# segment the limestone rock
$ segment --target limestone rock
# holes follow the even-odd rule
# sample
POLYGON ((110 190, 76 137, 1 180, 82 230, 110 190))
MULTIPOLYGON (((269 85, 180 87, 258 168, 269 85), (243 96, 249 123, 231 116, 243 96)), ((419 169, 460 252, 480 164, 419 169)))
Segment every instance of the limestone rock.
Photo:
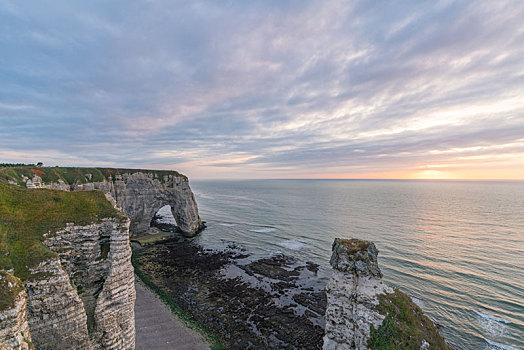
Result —
POLYGON ((92 174, 87 174, 84 179, 90 182, 84 183, 76 182, 68 185, 61 179, 56 182, 44 183, 39 176, 34 176, 31 180, 27 179, 26 188, 45 188, 63 190, 100 190, 111 195, 122 210, 131 220, 130 230, 132 234, 143 233, 149 229, 152 218, 161 207, 169 205, 179 228, 187 236, 192 236, 198 233, 203 227, 198 212, 197 204, 186 177, 175 172, 161 177, 154 172, 147 171, 125 172, 107 178, 102 181, 95 181, 91 182, 92 174))
POLYGON ((372 242, 364 241, 356 239, 344 239, 336 238, 332 247, 332 256, 329 263, 337 270, 350 273, 355 273, 360 276, 372 276, 378 278, 382 278, 381 272, 378 266, 378 250, 372 242))
POLYGON ((407 349, 437 349, 450 350, 433 323, 411 300, 406 294, 396 289, 394 290, 383 283, 377 259, 378 251, 373 243, 356 239, 340 239, 336 238, 332 247, 332 256, 330 262, 334 270, 326 288, 327 298, 327 307, 325 317, 326 324, 323 350, 333 350, 386 348, 407 349), (388 327, 380 328, 385 323, 388 327))
POLYGON ((7 271, 0 271, 0 290, 2 290, 2 297, 4 299, 0 301, 5 307, 0 310, 0 349, 10 349, 19 350, 34 349, 31 340, 31 336, 27 320, 27 302, 26 293, 20 280, 7 271))
POLYGON ((37 349, 91 349, 87 327, 87 317, 81 300, 69 281, 69 277, 62 266, 59 258, 44 260, 36 267, 31 269, 31 274, 36 277, 25 282, 25 288, 27 292, 27 299, 28 321, 32 339, 37 349))
POLYGON ((98 189, 110 193, 124 212, 131 220, 130 232, 135 233, 142 233, 149 229, 152 218, 159 209, 166 205, 170 205, 172 213, 181 231, 188 236, 194 235, 203 227, 198 214, 197 205, 186 178, 173 175, 165 176, 161 179, 155 178, 153 173, 138 172, 131 174, 123 174, 120 178, 110 182, 97 182, 90 184, 73 186, 74 190, 83 189, 98 189))
POLYGON ((135 333, 134 322, 134 308, 135 296, 133 268, 130 261, 131 251, 129 244, 129 221, 125 220, 108 218, 99 223, 83 226, 69 225, 64 229, 45 239, 44 244, 59 253, 60 259, 83 304, 86 329, 90 339, 90 346, 94 349, 133 349, 135 333))
POLYGON ((326 324, 326 334, 324 338, 324 350, 341 349, 367 349, 367 342, 370 336, 370 325, 379 326, 384 318, 376 309, 379 294, 391 293, 392 289, 385 285, 382 281, 382 275, 378 266, 377 257, 378 251, 373 243, 356 239, 346 240, 337 238, 333 244, 332 255, 330 262, 334 270, 326 288, 327 298, 327 307, 325 316, 326 324))
POLYGON ((83 226, 68 224, 66 228, 44 238, 44 244, 59 254, 59 259, 50 259, 43 262, 31 271, 35 277, 25 282, 28 298, 29 327, 35 346, 40 349, 134 349, 135 341, 134 310, 135 294, 133 269, 131 263, 131 250, 129 244, 129 221, 121 218, 108 218, 99 223, 83 226))
MULTIPOLYGON (((130 220, 120 211, 112 208, 116 203, 109 192, 105 192, 105 199, 101 192, 77 193, 65 193, 58 191, 17 189, 12 186, 0 183, 0 195, 4 198, 0 210, 7 217, 3 220, 2 233, 12 234, 13 241, 2 240, 0 247, 0 349, 30 349, 34 343, 36 349, 125 349, 135 349, 134 305, 135 301, 134 276, 129 238, 130 220), (26 209, 24 215, 8 216, 13 210, 26 209), (47 211, 40 211, 43 202, 47 211), (15 251, 20 246, 28 250, 15 251), (65 224, 70 220, 77 223, 65 224), (12 202, 18 206, 8 206, 12 202)), ((44 186, 39 178, 34 178, 30 182, 40 187, 44 186)))

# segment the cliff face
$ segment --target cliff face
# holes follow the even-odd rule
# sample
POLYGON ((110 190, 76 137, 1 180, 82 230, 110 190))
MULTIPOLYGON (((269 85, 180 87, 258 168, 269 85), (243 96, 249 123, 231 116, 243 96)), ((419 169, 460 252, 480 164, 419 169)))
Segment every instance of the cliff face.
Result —
POLYGON ((38 349, 55 349, 59 348, 80 349, 91 349, 87 328, 87 319, 82 303, 76 291, 72 286, 68 276, 61 264, 59 259, 47 259, 31 270, 31 274, 37 275, 24 283, 28 297, 27 304, 29 327, 33 341, 38 349))
POLYGON ((21 281, 10 273, 4 271, 0 271, 0 337, 0 349, 14 349, 18 350, 33 349, 27 318, 27 297, 21 281))
POLYGON ((27 188, 45 188, 69 191, 88 190, 98 189, 111 195, 122 210, 131 220, 130 230, 132 234, 142 233, 149 229, 152 218, 161 207, 169 205, 179 228, 186 236, 193 236, 201 230, 203 226, 198 214, 198 208, 187 177, 174 171, 137 170, 133 169, 87 168, 46 168, 16 167, 12 168, 0 169, 0 177, 27 188))
MULTIPOLYGON (((121 222, 114 219, 104 219, 102 222, 85 226, 77 226, 70 224, 65 228, 45 239, 44 244, 59 254, 61 264, 65 269, 68 285, 72 285, 76 288, 70 298, 70 305, 75 304, 77 300, 81 300, 80 314, 74 319, 78 320, 79 326, 66 327, 67 322, 54 322, 39 333, 51 334, 50 329, 62 335, 81 330, 74 339, 86 339, 84 346, 89 349, 90 344, 93 349, 133 349, 135 333, 134 322, 134 306, 135 296, 133 268, 130 263, 131 251, 129 244, 129 221, 121 222)), ((60 318, 61 310, 54 308, 55 320, 60 318)), ((72 310, 67 312, 68 315, 76 313, 72 310)), ((45 279, 38 282, 45 285, 45 279)), ((44 344, 51 344, 48 340, 44 344)), ((34 334, 35 344, 37 338, 34 334)))
POLYGON ((145 232, 149 229, 152 218, 161 207, 169 205, 179 228, 186 236, 193 236, 203 227, 198 214, 198 208, 188 182, 187 178, 173 174, 164 175, 161 179, 153 173, 141 172, 119 174, 105 181, 71 185, 72 190, 81 190, 98 189, 111 194, 123 211, 131 220, 131 225, 130 229, 133 234, 145 232))
POLYGON ((4 184, 0 181, 0 261, 0 295, 10 303, 0 303, 0 348, 29 349, 32 341, 37 349, 134 349, 135 342, 134 313, 135 289, 129 242, 129 219, 113 207, 100 191, 73 192, 42 190, 30 190, 4 184), (20 284, 6 284, 8 277, 20 284), (10 295, 7 300, 4 295, 10 295))
POLYGON ((114 219, 104 219, 102 223, 80 226, 69 224, 66 228, 46 237, 44 244, 57 253, 59 258, 45 260, 31 270, 33 277, 24 284, 28 296, 27 305, 29 326, 34 344, 40 349, 72 348, 77 349, 134 349, 134 305, 135 297, 133 269, 130 263, 131 252, 128 241, 128 222, 121 223, 114 219))
POLYGON ((356 239, 340 239, 336 238, 333 244, 330 263, 334 269, 331 277, 326 288, 327 296, 327 307, 325 316, 326 324, 323 350, 359 349, 449 349, 435 326, 410 299, 407 295, 400 291, 392 289, 383 283, 377 259, 378 251, 373 243, 356 239))

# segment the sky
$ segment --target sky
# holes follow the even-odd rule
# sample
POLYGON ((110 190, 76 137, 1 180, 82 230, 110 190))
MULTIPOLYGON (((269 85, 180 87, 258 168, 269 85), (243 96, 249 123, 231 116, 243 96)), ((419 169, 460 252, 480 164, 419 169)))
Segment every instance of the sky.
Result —
POLYGON ((189 1, 157 0, 73 1, 69 0, 41 1, 4 0, 0 2, 0 162, 42 162, 47 165, 88 166, 175 169, 194 179, 289 178, 485 179, 524 179, 524 1, 271 1, 189 1))

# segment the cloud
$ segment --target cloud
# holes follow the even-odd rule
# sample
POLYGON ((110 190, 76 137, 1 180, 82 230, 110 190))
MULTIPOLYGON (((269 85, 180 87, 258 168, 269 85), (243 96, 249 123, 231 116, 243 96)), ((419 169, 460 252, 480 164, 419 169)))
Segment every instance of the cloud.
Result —
POLYGON ((518 143, 524 133, 524 24, 524 6, 510 1, 481 1, 474 4, 461 1, 418 2, 312 1, 291 3, 266 1, 216 3, 209 1, 118 1, 109 4, 99 1, 80 4, 61 1, 43 5, 7 1, 0 3, 0 44, 3 48, 0 60, 0 157, 32 162, 37 150, 44 150, 76 165, 111 164, 118 166, 174 167, 193 177, 213 177, 220 167, 220 177, 280 177, 339 172, 344 174, 417 170, 426 164, 457 163, 453 149, 467 149, 472 156, 467 163, 481 168, 481 157, 514 152, 499 145, 518 143))

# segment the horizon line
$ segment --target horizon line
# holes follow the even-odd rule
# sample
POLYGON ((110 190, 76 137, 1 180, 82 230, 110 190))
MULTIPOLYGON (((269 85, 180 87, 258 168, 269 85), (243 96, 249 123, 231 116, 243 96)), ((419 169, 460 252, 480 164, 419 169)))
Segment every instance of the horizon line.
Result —
POLYGON ((277 180, 281 181, 285 180, 292 181, 303 180, 307 181, 314 180, 339 181, 416 181, 429 182, 434 181, 443 182, 524 182, 524 179, 437 179, 439 178, 431 179, 421 179, 399 178, 195 178, 189 179, 192 181, 245 181, 268 180, 277 180))

